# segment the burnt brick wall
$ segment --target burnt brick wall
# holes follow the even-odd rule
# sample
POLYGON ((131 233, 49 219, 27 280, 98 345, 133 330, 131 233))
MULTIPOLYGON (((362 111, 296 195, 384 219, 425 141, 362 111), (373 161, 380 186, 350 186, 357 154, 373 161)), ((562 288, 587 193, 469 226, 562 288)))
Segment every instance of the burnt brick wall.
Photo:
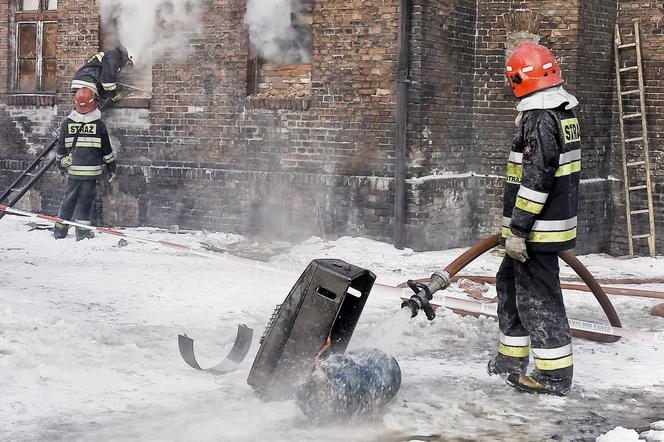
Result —
POLYGON ((472 135, 473 76, 473 45, 475 26, 475 4, 463 1, 448 1, 423 0, 414 2, 412 14, 411 45, 411 84, 409 90, 409 142, 410 154, 409 175, 418 176, 442 172, 465 173, 479 164, 473 153, 474 147, 470 141, 472 135))
POLYGON ((385 2, 380 6, 328 2, 314 4, 313 43, 310 96, 298 100, 268 99, 256 100, 246 96, 248 45, 246 36, 238 30, 243 24, 244 1, 208 1, 203 33, 191 36, 190 52, 185 60, 167 58, 152 66, 153 95, 146 129, 122 127, 126 116, 116 116, 120 110, 108 111, 113 119, 112 132, 121 146, 119 157, 122 185, 128 190, 137 189, 140 223, 157 225, 181 224, 185 226, 227 229, 245 233, 268 233, 277 235, 340 234, 368 234, 387 239, 391 238, 392 193, 382 177, 392 173, 393 99, 397 13, 396 2, 385 2))
MULTIPOLYGON (((578 5, 574 2, 547 2, 546 7, 536 1, 518 2, 506 0, 502 1, 478 1, 478 14, 474 92, 474 114, 475 140, 482 163, 482 174, 504 176, 508 156, 516 129, 514 124, 516 100, 506 83, 504 75, 505 62, 514 46, 521 41, 533 41, 549 47, 558 58, 563 69, 563 75, 574 94, 574 74, 569 67, 575 66, 576 55, 573 51, 576 47, 575 31, 571 29, 572 24, 578 23, 578 5)), ((502 181, 492 181, 499 186, 486 192, 488 210, 484 215, 492 221, 485 224, 481 234, 485 236, 498 231, 501 224, 502 214, 502 181)))
MULTIPOLYGON (((249 106, 225 129, 233 134, 233 141, 227 155, 236 157, 230 167, 262 172, 265 177, 248 176, 237 185, 242 189, 247 187, 247 197, 242 199, 248 226, 255 232, 274 230, 270 225, 270 215, 277 220, 293 218, 291 225, 298 225, 297 233, 304 235, 319 232, 330 234, 368 234, 388 241, 391 237, 392 193, 383 181, 393 173, 394 99, 394 84, 396 60, 397 1, 375 4, 334 1, 313 3, 311 92, 305 106, 278 100, 263 106, 249 106)), ((245 97, 236 97, 239 107, 252 100, 245 97)), ((237 63, 243 63, 245 55, 243 50, 237 63)))
POLYGON ((579 6, 578 52, 576 84, 573 91, 579 100, 578 115, 582 129, 582 164, 579 211, 578 239, 576 253, 599 252, 609 252, 610 226, 612 221, 613 201, 611 194, 612 185, 610 165, 612 148, 611 139, 611 131, 613 104, 613 28, 617 14, 616 4, 612 2, 588 2, 580 1, 579 6), (603 224, 606 228, 596 228, 603 224))
MULTIPOLYGON (((245 0, 207 0, 202 33, 191 34, 186 58, 166 56, 152 66, 152 100, 142 102, 150 108, 108 110, 105 116, 118 157, 119 177, 106 201, 107 223, 130 225, 173 225, 285 237, 363 235, 390 241, 393 234, 394 113, 399 0, 369 2, 332 0, 312 3, 312 29, 311 92, 297 97, 247 97, 249 46, 243 31, 245 0)), ((615 2, 597 0, 589 2, 486 0, 413 0, 407 162, 407 246, 419 249, 464 246, 497 231, 500 221, 504 167, 514 132, 515 102, 502 74, 507 50, 519 39, 530 38, 552 48, 561 61, 568 89, 580 98, 579 114, 583 132, 584 165, 577 251, 599 251, 621 251, 620 183, 609 176, 621 177, 616 149, 612 68, 612 27, 616 14, 615 2)), ((1 185, 23 168, 47 138, 51 127, 70 110, 69 81, 80 63, 98 50, 100 27, 96 1, 59 0, 57 108, 16 106, 0 100, 1 185)), ((649 17, 644 33, 651 141, 657 185, 658 217, 662 217, 661 107, 661 6, 652 5, 644 11, 632 6, 638 2, 622 2, 621 23, 628 24, 632 17, 649 17)), ((53 173, 35 189, 38 205, 52 214, 58 209, 62 184, 53 173)), ((3 21, 0 32, 0 72, 7 71, 9 30, 3 21)), ((0 13, 7 10, 8 0, 0 0, 0 13)))
MULTIPOLYGON (((8 91, 9 67, 10 48, 9 31, 10 20, 9 22, 10 11, 9 2, 12 0, 0 0, 0 17, 3 17, 0 21, 0 95, 4 94, 8 91)), ((2 102, 6 102, 3 99, 2 102)))
MULTIPOLYGON (((579 213, 579 240, 577 250, 607 251, 609 236, 606 229, 595 229, 591 220, 597 221, 598 213, 607 214, 602 223, 610 224, 611 195, 597 190, 611 188, 607 178, 611 148, 610 136, 612 104, 611 100, 612 30, 616 12, 615 4, 610 2, 575 2, 549 1, 544 4, 534 1, 506 1, 479 1, 476 50, 476 63, 474 121, 476 147, 483 161, 482 174, 503 176, 507 157, 515 131, 513 120, 516 115, 514 108, 516 102, 505 82, 503 71, 505 62, 511 48, 520 41, 536 41, 552 50, 561 64, 566 89, 577 96, 580 102, 577 112, 582 126, 583 169, 579 213)), ((495 181, 499 188, 486 190, 486 217, 494 220, 480 228, 480 237, 496 231, 500 223, 501 209, 500 205, 502 182, 495 181)))
MULTIPOLYGON (((15 101, 10 84, 12 76, 8 71, 8 60, 14 56, 11 38, 12 36, 9 0, 0 2, 0 15, 8 18, 0 23, 0 72, 7 72, 0 82, 0 93, 2 97, 0 101, 0 148, 3 172, 0 181, 3 191, 34 159, 36 154, 49 144, 53 138, 52 132, 71 107, 69 93, 69 82, 80 61, 87 58, 97 50, 98 40, 99 19, 95 1, 81 0, 60 0, 58 7, 58 92, 55 102, 58 106, 11 105, 6 103, 15 101)), ((64 183, 54 171, 50 171, 36 184, 28 197, 29 203, 26 207, 31 209, 57 213, 64 183)))
POLYGON ((310 95, 311 87, 311 70, 309 64, 299 64, 277 65, 265 63, 258 66, 257 77, 256 93, 272 96, 301 96, 310 95))
POLYGON ((411 83, 409 87, 408 127, 409 153, 407 159, 407 245, 417 249, 426 249, 465 245, 476 238, 478 212, 473 195, 479 191, 475 180, 468 180, 468 172, 479 168, 480 161, 473 143, 472 121, 474 61, 475 4, 463 1, 415 0, 412 9, 411 40, 411 83))
MULTIPOLYGON (((621 1, 618 22, 624 43, 634 42, 633 20, 639 20, 641 46, 645 87, 645 96, 651 169, 651 177, 654 188, 653 199, 655 214, 656 240, 656 252, 660 254, 664 253, 664 134, 664 69, 664 5, 660 2, 651 2, 621 1)), ((613 182, 615 205, 611 230, 611 244, 610 252, 614 254, 624 254, 628 253, 624 187, 619 126, 617 118, 617 97, 614 90, 613 100, 616 118, 614 119, 612 173, 618 180, 613 182)), ((636 215, 633 219, 633 234, 648 233, 647 215, 636 215)), ((644 198, 646 192, 632 191, 632 210, 646 208, 644 198)), ((641 136, 640 119, 627 120, 626 129, 628 135, 641 136)), ((638 97, 622 100, 627 114, 638 110, 638 97)), ((648 250, 646 240, 634 240, 635 254, 648 255, 648 250)), ((628 66, 636 63, 633 50, 623 49, 620 57, 628 66)), ((642 152, 643 146, 639 143, 629 143, 628 148, 628 157, 642 152)), ((636 87, 636 75, 623 74, 623 85, 627 83, 631 89, 636 87)), ((643 173, 639 169, 630 180, 631 185, 641 184, 643 173)))
POLYGON ((71 109, 69 86, 72 78, 77 69, 89 58, 99 50, 100 19, 96 0, 58 0, 58 103, 62 115, 66 115, 71 109))

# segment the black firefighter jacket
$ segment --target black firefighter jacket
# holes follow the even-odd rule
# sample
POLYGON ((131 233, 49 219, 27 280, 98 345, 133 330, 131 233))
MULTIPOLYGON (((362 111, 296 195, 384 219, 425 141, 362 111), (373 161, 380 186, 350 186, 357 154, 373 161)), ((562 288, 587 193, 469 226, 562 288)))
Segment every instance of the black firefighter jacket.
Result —
POLYGON ((92 57, 77 71, 71 84, 71 89, 76 90, 85 87, 92 89, 98 96, 108 96, 113 97, 117 91, 117 77, 123 66, 123 55, 119 49, 112 49, 105 52, 100 52, 92 57))
POLYGON ((508 164, 504 193, 502 243, 510 233, 526 238, 529 250, 543 252, 555 252, 574 248, 577 231, 577 215, 579 184, 581 166, 580 127, 574 112, 561 107, 554 109, 543 110, 537 109, 525 111, 513 143, 508 164))
POLYGON ((103 173, 103 165, 106 164, 109 172, 113 173, 116 168, 115 158, 105 124, 99 119, 90 118, 90 114, 82 115, 76 112, 72 112, 61 125, 56 154, 56 160, 60 161, 71 153, 71 164, 68 168, 68 177, 74 179, 98 179, 103 173))

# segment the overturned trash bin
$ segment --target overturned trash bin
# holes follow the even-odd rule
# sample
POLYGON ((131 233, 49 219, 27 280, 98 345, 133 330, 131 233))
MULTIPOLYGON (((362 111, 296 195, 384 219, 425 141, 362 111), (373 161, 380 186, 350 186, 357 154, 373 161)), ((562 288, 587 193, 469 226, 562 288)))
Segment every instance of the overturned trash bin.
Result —
POLYGON ((372 272, 336 259, 319 259, 311 262, 300 277, 284 301, 275 312, 265 332, 247 380, 260 397, 266 400, 285 400, 293 397, 297 387, 314 369, 317 356, 325 346, 329 354, 343 353, 348 345, 376 277, 372 272))
POLYGON ((315 419, 351 418, 379 412, 397 395, 401 382, 401 372, 397 360, 377 349, 356 349, 343 354, 335 354, 319 362, 314 370, 306 377, 304 382, 297 389, 295 402, 308 417, 315 419))

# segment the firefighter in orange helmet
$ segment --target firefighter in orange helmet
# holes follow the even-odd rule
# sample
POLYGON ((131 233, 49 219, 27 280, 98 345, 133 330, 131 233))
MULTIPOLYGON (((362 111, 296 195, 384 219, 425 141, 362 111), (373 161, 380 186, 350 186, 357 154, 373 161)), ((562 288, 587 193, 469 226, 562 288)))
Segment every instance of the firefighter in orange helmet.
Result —
POLYGON ((517 46, 507 61, 505 75, 518 101, 517 131, 509 157, 504 191, 502 237, 506 252, 497 275, 498 308, 500 339, 497 355, 488 363, 489 374, 501 374, 509 385, 526 392, 565 395, 571 390, 573 370, 571 335, 559 281, 558 252, 575 247, 579 182, 581 160, 580 127, 573 110, 579 102, 564 89, 560 67, 552 52, 539 44, 523 43, 517 46), (535 368, 526 375, 531 351, 535 368))
MULTIPOLYGON (((59 213, 59 217, 65 220, 71 220, 74 215, 76 223, 91 225, 92 204, 97 192, 97 180, 102 177, 104 164, 111 175, 115 174, 116 164, 114 155, 105 124, 101 120, 101 112, 97 107, 96 97, 93 91, 87 88, 77 89, 74 99, 74 109, 62 123, 59 134, 56 155, 57 165, 67 175, 67 183, 64 197, 59 213)), ((67 236, 68 226, 57 222, 54 228, 54 238, 59 239, 67 236)), ((92 231, 77 227, 76 232, 77 240, 93 237, 92 231)))

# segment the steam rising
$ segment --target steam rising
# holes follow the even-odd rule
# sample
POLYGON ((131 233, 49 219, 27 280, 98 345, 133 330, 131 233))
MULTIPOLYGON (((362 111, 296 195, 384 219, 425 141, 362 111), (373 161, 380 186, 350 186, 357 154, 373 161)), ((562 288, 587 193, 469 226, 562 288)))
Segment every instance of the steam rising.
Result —
POLYGON ((279 64, 298 63, 306 63, 310 61, 311 36, 310 31, 310 17, 306 13, 311 4, 311 0, 248 0, 245 21, 249 31, 252 54, 260 57, 271 63, 279 64))
POLYGON ((170 58, 181 58, 189 52, 188 40, 200 30, 204 0, 100 0, 100 7, 101 16, 104 33, 104 49, 108 49, 120 43, 127 47, 136 60, 136 69, 149 69, 154 61, 168 54, 170 58))

